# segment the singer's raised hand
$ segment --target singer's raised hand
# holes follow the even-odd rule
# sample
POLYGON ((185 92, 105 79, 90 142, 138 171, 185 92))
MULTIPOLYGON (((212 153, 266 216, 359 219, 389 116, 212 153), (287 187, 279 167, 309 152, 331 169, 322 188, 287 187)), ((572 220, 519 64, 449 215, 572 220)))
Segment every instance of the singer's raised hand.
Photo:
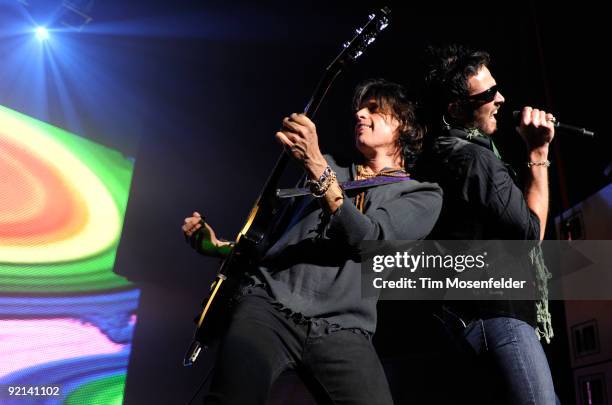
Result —
POLYGON ((527 145, 529 151, 545 148, 548 149, 548 146, 553 139, 555 134, 554 117, 553 115, 543 110, 535 109, 529 106, 527 106, 522 109, 520 123, 517 130, 527 145))

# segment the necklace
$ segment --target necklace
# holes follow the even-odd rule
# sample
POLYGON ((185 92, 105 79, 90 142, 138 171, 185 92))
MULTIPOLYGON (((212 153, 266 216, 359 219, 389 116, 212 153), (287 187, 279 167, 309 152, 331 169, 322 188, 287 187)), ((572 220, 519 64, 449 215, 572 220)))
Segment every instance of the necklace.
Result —
POLYGON ((357 173, 356 174, 356 179, 364 179, 373 178, 379 176, 404 177, 408 175, 404 169, 398 167, 396 168, 385 168, 377 172, 373 172, 371 169, 366 166, 361 165, 357 165, 356 168, 357 173))
MULTIPOLYGON (((375 173, 369 168, 365 166, 361 165, 356 165, 356 180, 362 180, 372 178, 379 176, 402 177, 408 176, 408 173, 404 169, 400 168, 385 168, 375 173)), ((364 213, 365 205, 365 190, 355 196, 354 203, 360 212, 364 213)))

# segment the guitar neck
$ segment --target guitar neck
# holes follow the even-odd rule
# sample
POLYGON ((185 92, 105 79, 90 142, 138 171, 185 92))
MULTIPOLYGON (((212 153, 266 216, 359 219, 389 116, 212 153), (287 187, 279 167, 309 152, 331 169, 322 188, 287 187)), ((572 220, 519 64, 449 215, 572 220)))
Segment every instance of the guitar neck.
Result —
MULTIPOLYGON (((344 48, 326 69, 314 92, 304 110, 304 114, 313 119, 332 84, 346 65, 353 62, 362 55, 365 50, 375 39, 379 32, 386 28, 390 20, 390 10, 385 7, 377 13, 369 15, 369 21, 362 27, 357 29, 354 37, 343 45, 344 48)), ((274 201, 280 180, 289 161, 290 156, 288 152, 283 150, 265 184, 263 189, 250 213, 246 223, 238 235, 237 240, 238 245, 242 237, 250 233, 251 241, 257 244, 263 239, 265 230, 259 228, 254 232, 249 232, 256 219, 263 217, 268 219, 277 212, 271 212, 275 207, 274 201)))
POLYGON ((339 67, 334 69, 330 68, 326 69, 325 73, 319 82, 311 98, 306 106, 303 113, 313 120, 323 100, 334 81, 341 72, 341 67, 339 67))

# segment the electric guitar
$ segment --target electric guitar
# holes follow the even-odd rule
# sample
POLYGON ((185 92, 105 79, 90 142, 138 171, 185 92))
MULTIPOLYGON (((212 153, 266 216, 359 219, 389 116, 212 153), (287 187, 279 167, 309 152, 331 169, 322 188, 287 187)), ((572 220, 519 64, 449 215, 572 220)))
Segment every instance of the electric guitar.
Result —
MULTIPOLYGON (((266 237, 269 233, 275 218, 281 210, 281 204, 277 195, 278 184, 290 157, 289 153, 283 151, 276 163, 247 219, 246 223, 236 238, 235 244, 228 256, 223 261, 217 275, 210 288, 210 296, 203 301, 201 313, 195 320, 197 325, 193 340, 186 353, 183 362, 184 366, 192 366, 204 348, 220 337, 229 318, 229 301, 235 293, 244 270, 254 265, 263 254, 268 246, 266 237)), ((304 110, 304 114, 313 118, 333 82, 343 69, 358 59, 375 40, 378 34, 389 25, 391 10, 386 7, 369 15, 367 23, 356 30, 353 38, 343 44, 343 49, 327 68, 304 110)))

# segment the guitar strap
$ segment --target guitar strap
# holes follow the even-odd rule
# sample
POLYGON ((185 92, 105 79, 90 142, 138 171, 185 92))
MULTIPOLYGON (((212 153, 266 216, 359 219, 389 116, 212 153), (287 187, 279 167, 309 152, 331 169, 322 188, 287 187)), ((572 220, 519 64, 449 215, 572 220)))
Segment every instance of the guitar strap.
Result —
MULTIPOLYGON (((360 180, 347 181, 340 183, 340 187, 348 194, 358 193, 365 190, 388 184, 396 183, 409 180, 413 180, 408 176, 404 176, 400 177, 396 176, 376 176, 376 177, 360 180)), ((277 197, 282 199, 287 198, 309 195, 311 194, 310 188, 295 188, 277 189, 277 197)))

